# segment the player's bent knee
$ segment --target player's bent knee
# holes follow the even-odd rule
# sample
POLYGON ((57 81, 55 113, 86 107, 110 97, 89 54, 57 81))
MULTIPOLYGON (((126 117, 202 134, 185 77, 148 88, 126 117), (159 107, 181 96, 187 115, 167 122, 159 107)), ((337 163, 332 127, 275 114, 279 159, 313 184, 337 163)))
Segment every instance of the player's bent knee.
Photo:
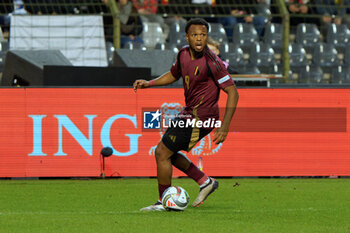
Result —
POLYGON ((161 155, 165 153, 162 152, 162 147, 158 144, 155 150, 155 154, 156 160, 158 160, 162 159, 163 156, 161 155))
POLYGON ((174 153, 170 151, 163 143, 164 142, 160 142, 157 146, 155 150, 155 156, 157 161, 166 160, 168 160, 171 156, 174 153))

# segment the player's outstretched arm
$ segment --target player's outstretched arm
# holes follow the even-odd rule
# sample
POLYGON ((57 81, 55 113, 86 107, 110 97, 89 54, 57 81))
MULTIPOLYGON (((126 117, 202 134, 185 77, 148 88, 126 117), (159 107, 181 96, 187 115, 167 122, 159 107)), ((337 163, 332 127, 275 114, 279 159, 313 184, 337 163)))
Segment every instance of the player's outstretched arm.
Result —
POLYGON ((155 79, 149 81, 143 80, 136 80, 133 85, 134 90, 136 93, 137 89, 141 89, 148 88, 154 86, 163 86, 168 85, 176 81, 177 79, 172 75, 170 71, 166 73, 155 79))
POLYGON ((224 142, 226 138, 229 131, 229 126, 232 118, 236 109, 239 97, 236 87, 232 85, 225 88, 224 91, 228 95, 226 104, 226 108, 222 126, 215 131, 213 141, 217 144, 224 142))

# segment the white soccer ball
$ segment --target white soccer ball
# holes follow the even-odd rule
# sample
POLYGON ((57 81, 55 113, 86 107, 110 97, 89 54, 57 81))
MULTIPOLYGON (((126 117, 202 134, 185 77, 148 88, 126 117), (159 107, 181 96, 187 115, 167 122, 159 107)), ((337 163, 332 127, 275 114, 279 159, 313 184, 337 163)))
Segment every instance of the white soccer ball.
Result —
POLYGON ((166 210, 172 210, 181 211, 185 210, 188 205, 190 199, 188 193, 182 188, 177 186, 174 186, 167 188, 164 192, 162 196, 162 204, 166 210))

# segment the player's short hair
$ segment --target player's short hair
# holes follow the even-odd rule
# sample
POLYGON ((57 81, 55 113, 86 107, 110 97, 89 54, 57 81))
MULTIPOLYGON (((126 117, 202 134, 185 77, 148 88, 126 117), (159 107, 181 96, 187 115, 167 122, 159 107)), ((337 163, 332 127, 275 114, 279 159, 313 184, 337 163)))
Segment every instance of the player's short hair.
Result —
POLYGON ((209 30, 209 25, 207 21, 201 18, 194 18, 190 19, 187 23, 185 27, 185 31, 187 35, 189 29, 191 25, 204 25, 207 29, 208 32, 209 30))

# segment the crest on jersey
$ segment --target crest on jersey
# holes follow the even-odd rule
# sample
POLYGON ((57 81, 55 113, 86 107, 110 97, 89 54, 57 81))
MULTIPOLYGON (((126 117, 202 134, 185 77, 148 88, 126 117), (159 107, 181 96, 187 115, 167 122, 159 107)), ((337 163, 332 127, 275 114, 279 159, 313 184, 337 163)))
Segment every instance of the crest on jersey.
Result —
POLYGON ((194 73, 195 77, 196 76, 200 73, 201 67, 200 66, 196 66, 194 73))

